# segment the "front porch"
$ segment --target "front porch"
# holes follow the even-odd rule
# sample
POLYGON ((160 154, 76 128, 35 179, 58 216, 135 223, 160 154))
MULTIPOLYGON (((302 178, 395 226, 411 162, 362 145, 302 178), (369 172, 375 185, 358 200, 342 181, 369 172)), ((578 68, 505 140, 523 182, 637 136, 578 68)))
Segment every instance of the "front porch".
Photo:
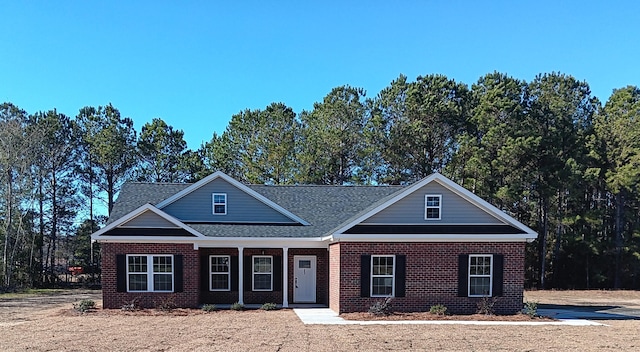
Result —
POLYGON ((329 268, 327 248, 291 248, 287 247, 275 248, 253 247, 198 247, 199 266, 199 304, 215 304, 222 308, 237 302, 249 308, 254 307, 258 308, 265 303, 275 303, 281 307, 327 307, 329 303, 329 268))

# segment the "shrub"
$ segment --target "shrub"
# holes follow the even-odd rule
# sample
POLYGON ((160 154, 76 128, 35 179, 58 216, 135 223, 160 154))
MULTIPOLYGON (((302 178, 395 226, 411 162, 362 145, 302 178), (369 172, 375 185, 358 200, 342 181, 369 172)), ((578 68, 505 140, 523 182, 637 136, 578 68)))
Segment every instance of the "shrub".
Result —
POLYGON ((93 300, 87 299, 83 299, 77 304, 73 304, 74 309, 82 313, 85 313, 95 308, 95 303, 93 300))
POLYGON ((437 305, 431 306, 429 312, 430 314, 439 315, 443 316, 447 314, 447 307, 441 304, 439 304, 437 305))
POLYGON ((371 306, 370 307, 368 312, 371 314, 378 316, 387 316, 392 314, 393 312, 393 308, 391 303, 392 299, 392 297, 388 297, 384 299, 384 300, 376 302, 371 306))
POLYGON ((169 312, 176 308, 177 306, 175 302, 175 296, 173 295, 170 295, 166 296, 162 296, 156 300, 154 300, 154 306, 156 310, 159 310, 165 312, 169 312))
POLYGON ((524 303, 524 307, 523 312, 527 315, 533 318, 538 316, 537 312, 538 306, 538 302, 528 301, 524 303))
POLYGON ((478 309, 477 313, 479 314, 490 315, 494 315, 495 313, 494 306, 497 301, 499 297, 494 297, 484 296, 478 301, 477 305, 478 309))
POLYGON ((260 309, 269 311, 272 310, 276 310, 277 308, 277 307, 276 303, 264 303, 261 307, 260 309))
POLYGON ((244 310, 244 305, 238 302, 234 302, 230 307, 231 310, 240 311, 244 310))
POLYGON ((218 310, 217 306, 214 304, 204 304, 201 309, 206 312, 213 312, 218 310))
POLYGON ((129 301, 125 301, 121 307, 122 310, 125 311, 136 311, 141 309, 138 300, 138 298, 134 298, 133 300, 129 301))

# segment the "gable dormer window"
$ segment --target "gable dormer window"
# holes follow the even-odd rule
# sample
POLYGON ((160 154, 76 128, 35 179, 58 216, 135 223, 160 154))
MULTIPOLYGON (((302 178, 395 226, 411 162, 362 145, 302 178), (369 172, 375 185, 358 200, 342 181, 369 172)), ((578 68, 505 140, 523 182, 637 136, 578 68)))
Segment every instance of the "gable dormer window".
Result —
POLYGON ((226 215, 227 213, 227 197, 226 193, 213 193, 213 215, 226 215))
POLYGON ((441 213, 442 195, 431 195, 427 194, 425 197, 425 220, 441 220, 441 213))

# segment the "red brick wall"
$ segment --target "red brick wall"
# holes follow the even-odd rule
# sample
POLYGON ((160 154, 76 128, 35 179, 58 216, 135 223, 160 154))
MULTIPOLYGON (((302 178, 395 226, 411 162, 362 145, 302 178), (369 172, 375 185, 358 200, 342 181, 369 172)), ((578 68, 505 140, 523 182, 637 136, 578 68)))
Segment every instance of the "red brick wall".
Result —
POLYGON ((128 243, 102 243, 101 249, 102 253, 102 280, 103 308, 120 308, 127 302, 137 299, 139 304, 143 307, 153 307, 163 300, 173 298, 176 305, 180 307, 194 307, 198 306, 199 266, 198 251, 194 250, 192 244, 150 244, 128 243), (139 293, 117 292, 116 259, 117 254, 162 254, 183 255, 183 292, 173 293, 163 293, 143 292, 139 293))
POLYGON ((360 297, 360 262, 362 254, 375 255, 406 255, 406 297, 393 298, 394 309, 398 311, 428 311, 431 305, 444 304, 450 312, 460 314, 475 313, 480 298, 457 297, 458 277, 458 254, 504 254, 504 267, 503 296, 499 298, 494 307, 497 313, 510 314, 520 311, 522 307, 524 280, 524 243, 361 243, 343 242, 330 245, 330 308, 339 313, 359 311, 367 311, 372 304, 382 298, 360 297))
POLYGON ((288 254, 289 259, 288 272, 288 280, 289 284, 288 293, 289 303, 293 303, 295 298, 293 293, 294 273, 294 256, 299 255, 313 255, 317 257, 316 264, 316 303, 328 305, 329 299, 329 265, 328 250, 323 248, 318 249, 289 249, 288 254))

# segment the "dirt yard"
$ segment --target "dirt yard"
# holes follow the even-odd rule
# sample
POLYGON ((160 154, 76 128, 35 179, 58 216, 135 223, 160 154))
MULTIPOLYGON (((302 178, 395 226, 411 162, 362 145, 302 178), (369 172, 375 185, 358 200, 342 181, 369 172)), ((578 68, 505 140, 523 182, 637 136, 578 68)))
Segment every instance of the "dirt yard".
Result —
MULTIPOLYGON (((567 351, 640 350, 640 321, 635 318, 598 321, 608 326, 481 326, 457 325, 303 325, 292 310, 266 311, 223 311, 208 313, 193 310, 187 315, 158 313, 150 314, 126 314, 119 311, 99 310, 80 316, 72 308, 73 303, 85 298, 94 299, 100 305, 99 295, 94 292, 64 293, 66 294, 8 297, 0 296, 0 350, 5 351, 219 351, 307 351, 438 350, 458 351, 462 350, 487 351, 567 351)), ((640 292, 620 291, 532 291, 526 293, 526 299, 544 304, 575 306, 582 305, 640 307, 640 292)))

